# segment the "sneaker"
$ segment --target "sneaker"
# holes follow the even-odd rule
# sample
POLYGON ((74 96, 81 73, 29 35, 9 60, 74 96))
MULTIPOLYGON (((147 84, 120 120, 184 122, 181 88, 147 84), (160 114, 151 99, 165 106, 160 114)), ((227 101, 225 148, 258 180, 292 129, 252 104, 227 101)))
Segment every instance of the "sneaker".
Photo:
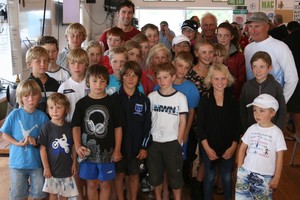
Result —
POLYGON ((141 187, 141 191, 145 193, 148 192, 152 191, 151 190, 150 186, 146 178, 143 178, 141 182, 140 181, 141 187))

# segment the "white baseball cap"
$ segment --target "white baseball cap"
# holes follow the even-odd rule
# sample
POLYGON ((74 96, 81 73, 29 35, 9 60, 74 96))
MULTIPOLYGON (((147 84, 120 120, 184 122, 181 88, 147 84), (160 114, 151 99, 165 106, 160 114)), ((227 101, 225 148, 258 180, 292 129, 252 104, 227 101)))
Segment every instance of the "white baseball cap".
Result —
POLYGON ((179 35, 173 38, 172 42, 172 46, 178 44, 182 42, 188 42, 190 46, 190 43, 191 45, 190 41, 185 35, 181 34, 182 35, 179 35))
POLYGON ((262 94, 257 97, 256 97, 252 103, 247 105, 246 107, 249 107, 254 105, 258 107, 266 109, 267 108, 272 108, 276 111, 278 110, 279 106, 278 101, 272 96, 268 94, 262 94))

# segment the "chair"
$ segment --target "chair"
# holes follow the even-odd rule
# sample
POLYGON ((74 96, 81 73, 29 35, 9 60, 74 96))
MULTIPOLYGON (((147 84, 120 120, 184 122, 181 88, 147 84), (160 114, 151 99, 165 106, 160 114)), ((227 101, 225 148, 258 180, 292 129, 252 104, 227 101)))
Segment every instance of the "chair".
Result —
POLYGON ((295 136, 295 142, 291 158, 290 162, 290 166, 294 166, 297 164, 294 164, 295 155, 297 148, 298 144, 300 144, 300 137, 295 135, 294 138, 295 136))
POLYGON ((16 93, 17 83, 10 83, 7 87, 6 92, 6 96, 8 104, 7 105, 7 116, 13 109, 18 107, 18 104, 16 100, 16 93))

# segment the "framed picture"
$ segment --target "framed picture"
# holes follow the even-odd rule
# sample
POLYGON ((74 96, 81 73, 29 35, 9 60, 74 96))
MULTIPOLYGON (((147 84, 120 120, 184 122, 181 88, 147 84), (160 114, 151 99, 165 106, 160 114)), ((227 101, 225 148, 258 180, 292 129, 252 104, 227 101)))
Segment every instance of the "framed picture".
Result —
POLYGON ((229 0, 212 0, 212 2, 227 2, 229 0))

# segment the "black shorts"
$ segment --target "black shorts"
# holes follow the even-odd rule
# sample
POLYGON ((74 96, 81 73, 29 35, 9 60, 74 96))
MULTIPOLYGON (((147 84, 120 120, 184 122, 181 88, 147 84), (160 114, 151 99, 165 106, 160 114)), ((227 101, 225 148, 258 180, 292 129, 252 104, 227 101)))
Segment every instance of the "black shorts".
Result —
POLYGON ((149 181, 152 186, 157 186, 163 183, 163 175, 166 170, 168 177, 168 182, 169 186, 173 189, 178 189, 182 188, 184 184, 182 172, 183 162, 181 146, 176 139, 175 141, 167 142, 163 143, 153 142, 152 143, 148 151, 147 164, 148 169, 149 173, 149 181))
POLYGON ((143 172, 144 170, 145 172, 145 167, 144 160, 140 160, 136 158, 127 159, 123 158, 123 159, 116 163, 115 164, 116 173, 125 173, 127 175, 135 175, 143 172))

